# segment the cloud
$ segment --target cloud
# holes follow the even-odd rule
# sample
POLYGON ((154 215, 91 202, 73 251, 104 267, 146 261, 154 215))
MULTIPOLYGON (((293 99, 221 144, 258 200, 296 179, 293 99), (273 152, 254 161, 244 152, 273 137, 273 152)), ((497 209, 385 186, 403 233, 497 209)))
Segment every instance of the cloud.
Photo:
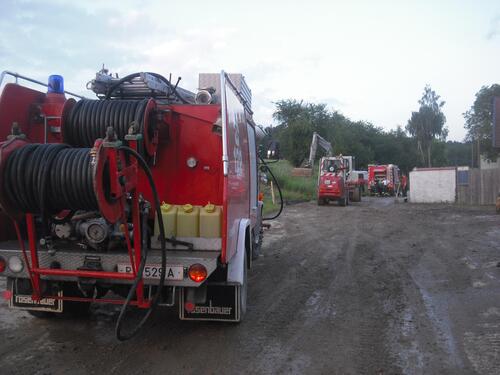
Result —
POLYGON ((0 25, 0 70, 9 69, 41 80, 53 73, 63 74, 67 89, 90 97, 94 94, 85 90, 85 84, 105 62, 106 67, 122 76, 139 71, 154 71, 164 75, 183 76, 180 86, 193 91, 198 87, 198 72, 243 72, 253 93, 254 116, 257 123, 271 124, 275 101, 288 98, 323 103, 353 119, 366 119, 387 129, 406 121, 425 81, 447 90, 443 94, 449 104, 450 112, 446 114, 450 123, 455 119, 452 131, 463 133, 460 114, 469 105, 467 101, 481 85, 495 80, 494 67, 500 56, 492 43, 478 43, 462 36, 482 34, 490 40, 500 36, 500 16, 497 11, 480 9, 483 20, 496 14, 486 31, 482 24, 470 22, 475 6, 457 5, 449 10, 463 14, 463 18, 443 19, 439 11, 428 13, 428 7, 387 5, 382 13, 379 2, 353 5, 348 2, 327 2, 319 0, 287 6, 266 0, 242 3, 222 0, 215 7, 213 2, 179 2, 149 1, 147 5, 139 0, 80 1, 52 0, 2 0, 2 21, 0 25), (436 38, 436 29, 447 31, 440 38, 436 38), (427 22, 414 22, 425 16, 427 22))
POLYGON ((492 19, 490 24, 490 28, 487 34, 486 33, 486 38, 487 40, 491 40, 500 35, 500 15, 498 15, 492 19))

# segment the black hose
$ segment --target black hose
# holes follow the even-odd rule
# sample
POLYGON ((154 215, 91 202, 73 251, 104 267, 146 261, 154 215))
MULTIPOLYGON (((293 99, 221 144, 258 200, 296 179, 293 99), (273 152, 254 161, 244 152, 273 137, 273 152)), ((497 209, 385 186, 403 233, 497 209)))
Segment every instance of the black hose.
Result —
MULTIPOLYGON (((89 148, 71 148, 63 144, 29 144, 13 151, 9 156, 1 180, 4 185, 5 194, 10 206, 26 213, 40 214, 44 217, 67 209, 74 210, 97 211, 98 206, 93 185, 94 177, 89 148)), ((147 258, 147 247, 143 246, 141 254, 141 260, 136 277, 130 289, 119 315, 115 330, 118 340, 123 341, 135 336, 157 306, 164 286, 166 270, 166 242, 159 198, 152 174, 147 163, 141 155, 129 147, 121 146, 119 150, 136 159, 140 167, 144 170, 154 196, 154 204, 160 231, 161 253, 161 274, 157 290, 151 301, 150 307, 145 315, 136 327, 129 334, 122 334, 121 330, 124 316, 142 278, 147 258)))
POLYGON ((284 204, 282 193, 280 186, 276 178, 272 172, 268 164, 264 160, 264 159, 259 156, 259 158, 261 162, 269 172, 274 181, 279 193, 280 199, 280 208, 278 212, 278 213, 271 217, 266 217, 262 219, 264 221, 273 220, 279 217, 281 214, 283 210, 284 204))
MULTIPOLYGON (((113 93, 125 82, 130 82, 134 78, 139 77, 142 73, 133 73, 122 78, 112 86, 108 90, 106 94, 105 99, 110 99, 113 93)), ((182 103, 186 104, 190 103, 183 97, 177 92, 177 87, 172 85, 170 81, 158 73, 148 72, 147 73, 157 78, 166 83, 171 91, 182 103)))
POLYGON ((156 292, 151 301, 149 309, 139 323, 127 334, 122 334, 122 327, 124 318, 127 310, 136 292, 139 283, 142 279, 143 273, 147 258, 147 247, 143 247, 141 254, 141 261, 136 276, 123 305, 118 318, 115 329, 115 333, 118 340, 123 341, 127 340, 135 336, 144 325, 157 306, 164 286, 166 270, 166 242, 163 223, 163 219, 161 214, 159 197, 150 168, 141 155, 131 148, 124 146, 118 148, 136 159, 140 167, 144 170, 153 193, 154 201, 154 207, 159 225, 161 249, 161 273, 160 278, 156 292))
POLYGON ((75 149, 63 144, 29 144, 13 151, 9 156, 3 173, 2 180, 6 198, 10 206, 24 213, 40 214, 45 218, 49 215, 57 213, 63 210, 98 210, 98 205, 93 186, 93 169, 91 163, 90 148, 75 149))
POLYGON ((95 140, 99 138, 104 138, 108 127, 112 127, 118 139, 123 140, 128 133, 132 122, 137 126, 135 133, 142 134, 144 138, 150 138, 151 134, 145 134, 144 125, 146 110, 149 99, 137 100, 96 100, 82 99, 72 108, 68 116, 65 117, 63 127, 64 142, 76 147, 93 147, 95 140))

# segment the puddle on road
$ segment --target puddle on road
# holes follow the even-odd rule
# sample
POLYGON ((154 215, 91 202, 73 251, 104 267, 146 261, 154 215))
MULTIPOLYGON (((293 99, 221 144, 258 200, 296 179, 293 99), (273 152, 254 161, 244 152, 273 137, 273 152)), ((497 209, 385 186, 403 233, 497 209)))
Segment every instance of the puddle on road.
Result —
POLYGON ((482 281, 478 280, 474 281, 473 280, 472 286, 475 288, 482 288, 488 285, 488 284, 482 281))
POLYGON ((333 318, 336 316, 336 310, 334 305, 329 296, 326 296, 323 291, 316 290, 312 294, 308 299, 305 304, 306 310, 305 308, 306 321, 304 322, 305 326, 309 320, 312 324, 312 322, 316 322, 318 319, 333 318))
POLYGON ((474 220, 477 221, 479 220, 484 221, 499 221, 499 217, 497 215, 493 214, 489 215, 479 215, 473 216, 474 220))
POLYGON ((448 312, 449 302, 446 293, 441 292, 434 295, 429 290, 436 282, 423 263, 420 263, 411 276, 418 287, 426 312, 427 317, 431 323, 435 333, 438 345, 448 354, 448 360, 452 366, 459 368, 463 368, 463 363, 458 350, 456 340, 452 331, 452 324, 448 312))
POLYGON ((414 313, 410 306, 405 307, 403 311, 396 314, 396 307, 394 301, 387 299, 384 303, 384 312, 392 317, 388 321, 388 327, 386 335, 388 341, 387 345, 396 361, 397 366, 401 369, 403 375, 407 375, 424 374, 424 356, 417 339, 417 329, 415 323, 415 318, 414 313))
POLYGON ((461 259, 462 261, 469 269, 474 270, 478 268, 479 267, 478 264, 473 261, 470 257, 466 256, 461 259))
POLYGON ((290 345, 284 346, 278 342, 275 342, 264 346, 262 351, 259 355, 257 365, 252 369, 252 373, 263 374, 274 374, 278 373, 293 374, 303 374, 307 373, 307 369, 311 367, 311 358, 303 354, 295 352, 294 351, 293 356, 290 352, 290 345))
POLYGON ((0 314, 0 330, 14 330, 24 325, 28 322, 33 319, 26 311, 17 310, 9 309, 5 300, 0 301, 0 310, 3 310, 2 314, 0 314))
MULTIPOLYGON (((0 295, 0 309, 2 312, 0 315, 0 329, 15 329, 25 324, 32 319, 33 319, 26 311, 9 309, 7 301, 0 295)), ((0 279, 0 291, 4 291, 6 288, 6 279, 0 279)))
POLYGON ((495 239, 500 239, 500 228, 495 227, 485 232, 486 236, 493 237, 495 239))
POLYGON ((480 314, 483 318, 496 317, 500 317, 500 309, 496 307, 492 307, 490 308, 489 308, 484 312, 480 314))

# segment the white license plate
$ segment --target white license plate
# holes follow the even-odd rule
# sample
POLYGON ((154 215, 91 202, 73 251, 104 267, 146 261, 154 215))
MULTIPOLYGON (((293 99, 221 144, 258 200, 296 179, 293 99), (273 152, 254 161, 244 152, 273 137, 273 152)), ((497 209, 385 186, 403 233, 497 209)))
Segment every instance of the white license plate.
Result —
MULTIPOLYGON (((183 280, 184 276, 184 266, 166 265, 166 273, 165 280, 183 280)), ((160 279, 161 273, 161 265, 151 264, 144 267, 143 277, 149 279, 160 279)), ((118 272, 123 273, 132 273, 132 268, 130 264, 118 264, 118 272)))

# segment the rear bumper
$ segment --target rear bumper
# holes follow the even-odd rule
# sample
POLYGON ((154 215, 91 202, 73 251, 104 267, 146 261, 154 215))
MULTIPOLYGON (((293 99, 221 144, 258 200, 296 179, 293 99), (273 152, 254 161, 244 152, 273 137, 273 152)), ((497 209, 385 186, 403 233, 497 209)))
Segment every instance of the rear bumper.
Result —
MULTIPOLYGON (((103 272, 116 272, 119 264, 130 264, 130 259, 127 253, 107 252, 103 253, 95 252, 83 252, 80 250, 61 250, 51 254, 46 250, 38 250, 39 268, 54 268, 54 264, 58 264, 60 269, 69 270, 76 270, 83 267, 86 257, 90 257, 99 261, 103 272)), ((208 275, 214 272, 217 268, 220 251, 192 250, 194 251, 182 250, 174 251, 170 249, 167 253, 167 265, 172 266, 182 266, 184 269, 184 276, 183 280, 165 280, 165 285, 170 286, 195 287, 201 285, 191 280, 187 274, 187 271, 192 264, 198 263, 203 265, 207 270, 208 275)), ((17 248, 17 242, 5 242, 0 244, 0 256, 7 261, 12 257, 16 256, 23 259, 21 250, 17 248)), ((25 278, 29 278, 26 266, 23 261, 24 267, 22 271, 17 273, 12 272, 7 266, 3 273, 0 273, 0 277, 25 278)), ((158 250, 149 250, 147 264, 154 265, 161 264, 161 252, 158 250)), ((47 280, 78 281, 78 278, 73 276, 54 276, 41 276, 42 279, 47 280)), ((114 284, 131 284, 132 280, 114 279, 99 279, 103 282, 114 284)), ((150 279, 144 278, 145 285, 156 285, 159 279, 150 279)), ((28 251, 28 259, 31 264, 31 260, 28 251)))
POLYGON ((335 200, 341 199, 342 197, 342 195, 340 191, 331 189, 320 189, 318 192, 318 197, 321 198, 325 198, 335 200))

